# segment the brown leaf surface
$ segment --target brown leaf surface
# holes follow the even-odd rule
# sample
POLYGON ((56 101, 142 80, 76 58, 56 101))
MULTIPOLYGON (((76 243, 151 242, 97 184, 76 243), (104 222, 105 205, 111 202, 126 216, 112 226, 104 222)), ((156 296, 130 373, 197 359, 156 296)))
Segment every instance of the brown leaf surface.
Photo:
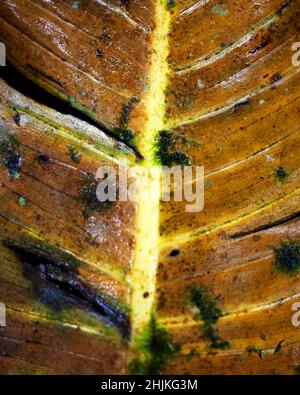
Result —
POLYGON ((0 369, 2 373, 75 373, 112 374, 126 372, 128 362, 136 357, 153 358, 150 350, 139 349, 138 345, 153 311, 180 351, 177 356, 165 359, 160 373, 177 374, 292 374, 300 363, 300 331, 292 325, 293 305, 300 297, 299 273, 281 272, 276 265, 276 248, 300 241, 300 191, 299 70, 292 63, 292 44, 300 41, 299 0, 217 1, 176 0, 174 8, 172 2, 153 0, 135 1, 3 0, 0 5, 0 41, 5 43, 10 63, 29 79, 90 117, 98 127, 38 104, 0 81, 0 120, 2 165, 0 169, 0 301, 7 305, 7 328, 0 328, 0 369), (153 176, 149 189, 141 189, 138 202, 117 202, 111 207, 94 207, 91 213, 80 198, 82 190, 101 165, 153 167, 161 171, 153 154, 157 148, 157 137, 162 130, 169 130, 176 151, 189 158, 191 164, 205 167, 205 207, 200 213, 186 213, 186 202, 160 202, 158 177, 153 176), (205 320, 204 313, 188 302, 190 289, 195 286, 208 291, 211 299, 223 312, 215 321, 205 320), (16 152, 23 160, 16 174, 11 174, 3 159, 10 135, 17 141, 16 152), (70 145, 80 152, 80 161, 71 160, 70 145), (220 346, 221 341, 231 343, 229 348, 220 346))

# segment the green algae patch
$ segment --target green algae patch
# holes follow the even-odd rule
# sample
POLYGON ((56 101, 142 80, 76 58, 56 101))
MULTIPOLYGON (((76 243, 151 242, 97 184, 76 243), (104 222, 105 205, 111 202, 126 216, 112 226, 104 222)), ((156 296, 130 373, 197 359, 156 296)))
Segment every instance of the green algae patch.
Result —
POLYGON ((26 198, 22 196, 20 198, 19 196, 18 202, 20 206, 25 206, 26 204, 26 198))
POLYGON ((180 346, 173 343, 171 335, 163 325, 159 324, 155 313, 152 313, 148 326, 142 334, 137 342, 136 350, 140 355, 139 357, 132 359, 128 367, 129 373, 134 374, 143 375, 147 374, 152 375, 158 375, 162 374, 166 364, 177 356, 180 350, 180 346))
POLYGON ((197 308, 197 312, 194 318, 197 320, 202 320, 203 324, 202 323, 201 329, 203 334, 202 336, 204 340, 210 340, 210 349, 225 349, 230 348, 230 342, 221 338, 218 334, 218 332, 215 326, 220 317, 224 316, 224 314, 220 307, 217 298, 214 297, 205 286, 201 285, 194 285, 190 287, 189 286, 188 304, 193 307, 197 308))
POLYGON ((20 175, 20 171, 23 161, 19 149, 20 144, 13 134, 7 132, 0 128, 0 164, 7 169, 11 180, 17 180, 20 175))
POLYGON ((74 107, 76 105, 77 101, 75 96, 68 96, 67 99, 68 103, 72 106, 74 107))
POLYGON ((286 182, 288 178, 289 174, 281 165, 280 167, 276 168, 275 171, 275 175, 278 181, 282 182, 286 182))
POLYGON ((218 5, 213 6, 211 10, 212 10, 212 13, 217 14, 221 16, 227 16, 229 13, 229 11, 226 5, 222 5, 216 4, 218 5))
POLYGON ((116 135, 122 142, 132 148, 136 148, 136 141, 135 136, 132 130, 128 126, 128 121, 129 123, 131 113, 134 108, 140 100, 138 96, 133 96, 128 102, 124 104, 122 110, 120 118, 120 122, 119 126, 113 126, 111 129, 112 133, 116 135))
POLYGON ((273 246, 273 250, 275 254, 275 261, 274 263, 277 270, 282 273, 289 276, 294 276, 298 274, 300 267, 300 240, 289 239, 284 242, 279 246, 273 246))
POLYGON ((81 159, 81 155, 79 151, 74 145, 70 144, 69 144, 67 148, 68 148, 68 153, 72 161, 76 163, 79 163, 81 159))
POLYGON ((189 156, 185 153, 176 149, 176 142, 173 134, 168 131, 164 130, 159 132, 158 136, 156 137, 155 148, 155 158, 157 162, 164 166, 169 166, 178 165, 187 166, 191 164, 191 160, 189 156))
POLYGON ((72 8, 75 9, 80 9, 81 5, 81 2, 79 1, 73 1, 72 8))
POLYGON ((167 10, 171 10, 175 8, 176 6, 176 1, 174 0, 167 0, 167 10))
POLYGON ((139 97, 135 96, 132 96, 129 102, 124 104, 123 106, 121 115, 120 120, 120 127, 122 128, 126 127, 129 121, 130 115, 136 104, 140 101, 139 97))
POLYGON ((101 202, 97 197, 97 188, 98 184, 93 176, 85 176, 82 187, 80 189, 79 194, 78 201, 83 204, 84 208, 83 211, 83 215, 87 217, 95 211, 101 211, 110 208, 114 206, 115 202, 108 200, 101 202))
POLYGON ((132 148, 135 148, 136 146, 136 141, 135 136, 132 130, 128 128, 124 127, 114 126, 111 129, 112 133, 118 137, 122 142, 132 148))

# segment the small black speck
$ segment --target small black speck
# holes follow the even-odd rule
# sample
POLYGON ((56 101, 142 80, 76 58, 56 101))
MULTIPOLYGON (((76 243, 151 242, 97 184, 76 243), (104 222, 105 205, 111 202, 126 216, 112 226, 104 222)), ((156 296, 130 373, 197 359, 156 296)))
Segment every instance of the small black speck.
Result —
POLYGON ((44 163, 45 164, 49 162, 49 157, 47 155, 43 154, 38 154, 38 160, 40 163, 44 163))
POLYGON ((100 49, 98 48, 96 51, 96 56, 99 57, 103 57, 104 56, 104 52, 100 49))
POLYGON ((276 74, 273 74, 271 78, 271 83, 273 89, 276 85, 276 83, 282 79, 281 75, 278 73, 274 73, 276 74))
POLYGON ((170 252, 169 256, 171 257, 175 257, 179 255, 180 253, 180 249, 174 249, 170 252))
POLYGON ((20 123, 21 117, 19 113, 16 113, 13 118, 15 123, 18 125, 20 125, 20 123))

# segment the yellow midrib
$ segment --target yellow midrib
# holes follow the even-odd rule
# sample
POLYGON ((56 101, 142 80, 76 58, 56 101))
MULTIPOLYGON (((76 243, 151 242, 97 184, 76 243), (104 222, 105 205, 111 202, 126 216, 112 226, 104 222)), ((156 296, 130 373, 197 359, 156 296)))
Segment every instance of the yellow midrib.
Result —
POLYGON ((169 52, 168 39, 170 23, 170 13, 167 9, 165 0, 157 0, 155 8, 155 15, 156 25, 152 37, 152 48, 151 63, 149 73, 149 90, 145 99, 146 107, 146 120, 143 132, 143 139, 141 143, 141 151, 145 159, 141 165, 146 173, 140 178, 139 199, 138 204, 136 245, 134 266, 130 280, 132 292, 131 299, 131 317, 132 343, 133 347, 150 320, 155 300, 156 276, 158 261, 159 229, 159 208, 161 167, 154 162, 154 144, 157 133, 165 128, 165 114, 166 110, 165 97, 169 73, 168 56, 169 52), (151 176, 147 184, 147 173, 151 169, 151 176), (146 292, 149 296, 145 297, 146 292))

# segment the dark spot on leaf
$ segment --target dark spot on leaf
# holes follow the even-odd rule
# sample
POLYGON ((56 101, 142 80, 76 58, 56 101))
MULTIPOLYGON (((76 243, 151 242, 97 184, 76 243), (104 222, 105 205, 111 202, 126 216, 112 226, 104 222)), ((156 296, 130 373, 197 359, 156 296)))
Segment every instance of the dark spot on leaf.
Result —
POLYGON ((169 256, 171 257, 175 257, 179 255, 180 253, 180 249, 174 249, 170 252, 169 256))
POLYGON ((99 47, 96 51, 96 56, 99 57, 103 57, 104 55, 103 49, 102 51, 99 47))
POLYGON ((275 267, 281 272, 287 275, 294 275, 298 274, 300 266, 300 240, 294 240, 290 239, 277 246, 273 247, 275 255, 275 267))
POLYGON ((38 160, 40 163, 47 164, 49 161, 50 160, 48 156, 44 154, 38 154, 38 160))
POLYGON ((281 75, 278 73, 274 73, 276 74, 273 74, 270 81, 272 86, 272 88, 275 88, 276 87, 276 83, 282 79, 281 75))
POLYGON ((280 166, 281 167, 279 167, 275 170, 275 174, 278 180, 282 182, 287 180, 285 179, 287 179, 289 174, 284 168, 280 166))
POLYGON ((17 114, 14 114, 13 118, 15 123, 18 125, 20 125, 20 123, 21 117, 19 113, 15 113, 17 114))

